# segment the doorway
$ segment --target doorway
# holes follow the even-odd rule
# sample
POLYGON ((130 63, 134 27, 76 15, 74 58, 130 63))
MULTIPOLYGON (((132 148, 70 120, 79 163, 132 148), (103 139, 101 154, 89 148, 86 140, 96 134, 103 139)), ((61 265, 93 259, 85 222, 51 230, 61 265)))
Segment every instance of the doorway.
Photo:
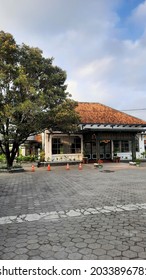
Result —
POLYGON ((86 158, 87 156, 89 160, 96 160, 96 142, 94 141, 90 142, 85 142, 84 145, 84 154, 86 158))
MULTIPOLYGON (((97 159, 96 142, 97 141, 93 141, 91 142, 85 142, 84 145, 84 156, 87 157, 90 162, 92 162, 96 160, 97 159)), ((106 160, 110 160, 111 158, 111 141, 109 140, 101 140, 100 142, 99 151, 100 159, 106 160)))
POLYGON ((110 160, 111 158, 111 141, 109 140, 101 140, 100 143, 100 159, 110 160))

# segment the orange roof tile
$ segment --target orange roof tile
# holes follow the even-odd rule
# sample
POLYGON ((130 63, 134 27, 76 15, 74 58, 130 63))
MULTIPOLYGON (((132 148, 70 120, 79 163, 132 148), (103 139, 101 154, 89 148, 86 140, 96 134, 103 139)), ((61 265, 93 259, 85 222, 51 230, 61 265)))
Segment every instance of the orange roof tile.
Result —
POLYGON ((42 135, 40 134, 36 135, 35 136, 35 141, 40 142, 42 142, 42 135))
POLYGON ((76 110, 79 114, 81 118, 81 123, 88 124, 113 124, 128 124, 130 125, 135 124, 145 124, 146 126, 146 121, 140 119, 129 115, 112 108, 99 103, 79 102, 77 108, 76 106, 76 110))

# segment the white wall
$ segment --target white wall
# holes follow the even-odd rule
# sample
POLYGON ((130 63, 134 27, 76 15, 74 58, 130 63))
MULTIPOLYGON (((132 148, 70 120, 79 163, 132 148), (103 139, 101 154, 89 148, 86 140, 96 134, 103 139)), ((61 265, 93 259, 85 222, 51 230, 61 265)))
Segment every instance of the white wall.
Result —
POLYGON ((81 139, 81 153, 72 154, 60 154, 52 155, 52 138, 55 136, 68 136, 68 134, 62 134, 50 133, 47 129, 44 134, 45 144, 45 160, 48 161, 60 162, 67 161, 81 161, 83 157, 83 136, 78 134, 73 134, 70 136, 79 136, 81 139))
POLYGON ((138 154, 137 152, 137 158, 142 158, 144 157, 140 154, 144 152, 145 152, 145 144, 144 146, 145 135, 141 133, 142 134, 138 134, 139 140, 139 150, 140 150, 138 154))
MULTIPOLYGON (((145 138, 144 134, 137 134, 137 136, 139 139, 139 152, 136 152, 136 156, 137 160, 138 158, 142 158, 144 157, 140 154, 144 152, 145 152, 144 141, 144 136, 145 138)), ((123 160, 132 160, 132 152, 127 152, 123 153, 117 153, 118 156, 123 160)))

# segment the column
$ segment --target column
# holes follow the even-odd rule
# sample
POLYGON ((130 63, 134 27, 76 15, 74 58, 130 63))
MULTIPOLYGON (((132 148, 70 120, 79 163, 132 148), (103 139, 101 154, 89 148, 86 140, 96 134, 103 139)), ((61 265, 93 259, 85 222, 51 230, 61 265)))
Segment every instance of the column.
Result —
POLYGON ((136 143, 135 136, 136 135, 132 136, 132 161, 135 161, 136 157, 136 143))
POLYGON ((96 136, 96 160, 98 161, 100 158, 100 141, 96 136))

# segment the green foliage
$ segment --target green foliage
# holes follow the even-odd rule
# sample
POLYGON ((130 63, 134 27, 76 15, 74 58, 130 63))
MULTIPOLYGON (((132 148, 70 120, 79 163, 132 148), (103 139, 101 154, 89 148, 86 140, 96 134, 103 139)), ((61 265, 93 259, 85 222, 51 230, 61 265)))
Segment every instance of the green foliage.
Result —
POLYGON ((6 156, 8 166, 11 166, 21 144, 31 135, 37 134, 38 132, 42 131, 46 128, 58 128, 62 130, 74 130, 77 126, 79 120, 76 112, 74 111, 75 103, 69 99, 70 95, 66 90, 65 79, 66 81, 66 73, 60 68, 53 65, 53 58, 44 58, 40 49, 27 46, 28 45, 22 44, 21 46, 17 45, 12 35, 1 31, 0 34, 0 135, 2 135, 2 140, 0 140, 0 149, 6 156))
POLYGON ((75 109, 77 105, 77 102, 74 101, 69 99, 66 99, 63 103, 54 108, 51 112, 49 118, 49 123, 53 124, 52 125, 52 129, 55 130, 60 130, 64 132, 73 132, 78 130, 78 127, 80 120, 79 114, 75 113, 75 109))
POLYGON ((40 161, 43 162, 45 161, 45 153, 46 152, 42 151, 40 153, 40 161))
POLYGON ((142 152, 141 154, 143 157, 144 159, 146 156, 146 152, 142 152))
POLYGON ((0 163, 5 163, 6 162, 6 158, 4 154, 0 154, 0 163))
POLYGON ((22 162, 33 162, 37 160, 39 158, 37 156, 33 155, 23 156, 21 155, 17 157, 16 160, 17 163, 22 162))
POLYGON ((135 161, 137 165, 140 165, 141 161, 138 157, 135 161))

